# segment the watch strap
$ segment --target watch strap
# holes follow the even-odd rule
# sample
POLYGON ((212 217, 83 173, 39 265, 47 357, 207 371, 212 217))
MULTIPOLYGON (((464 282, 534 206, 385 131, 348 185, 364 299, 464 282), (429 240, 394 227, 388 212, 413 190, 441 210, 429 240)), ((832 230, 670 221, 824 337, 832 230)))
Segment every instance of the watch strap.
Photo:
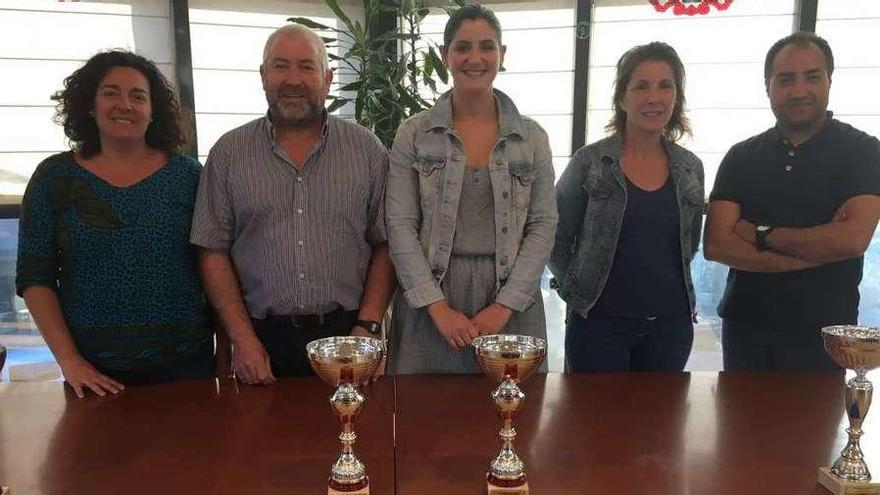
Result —
POLYGON ((380 336, 382 332, 382 327, 380 323, 376 321, 368 320, 363 320, 357 319, 355 325, 363 328, 369 333, 376 336, 380 336))
POLYGON ((756 246, 759 251, 764 251, 769 249, 769 246, 767 244, 767 236, 774 230, 774 226, 756 226, 755 237, 756 242, 756 246))

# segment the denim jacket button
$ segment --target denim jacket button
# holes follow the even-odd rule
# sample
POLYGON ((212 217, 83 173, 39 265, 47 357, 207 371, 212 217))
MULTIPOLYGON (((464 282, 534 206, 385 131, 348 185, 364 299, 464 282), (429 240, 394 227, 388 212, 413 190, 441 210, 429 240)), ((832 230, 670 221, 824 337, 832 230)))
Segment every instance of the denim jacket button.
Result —
POLYGON ((505 226, 506 227, 502 227, 501 231, 506 234, 508 232, 508 228, 505 226))
POLYGON ((501 166, 503 165, 503 161, 499 159, 500 160, 496 160, 495 164, 500 167, 501 166))
POLYGON ((502 193, 502 197, 505 199, 507 199, 509 195, 510 194, 506 191, 503 191, 502 193))

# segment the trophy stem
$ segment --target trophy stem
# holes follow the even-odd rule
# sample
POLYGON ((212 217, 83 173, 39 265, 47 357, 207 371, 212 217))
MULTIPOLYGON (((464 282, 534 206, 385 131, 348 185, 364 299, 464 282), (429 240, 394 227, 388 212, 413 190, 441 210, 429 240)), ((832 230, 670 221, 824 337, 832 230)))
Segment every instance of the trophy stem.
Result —
POLYGON ((866 370, 862 369, 856 369, 857 376, 848 382, 845 396, 847 413, 850 426, 846 431, 848 435, 848 443, 842 451, 840 456, 831 467, 831 473, 839 478, 851 481, 866 482, 871 480, 871 475, 860 448, 859 441, 863 433, 861 427, 872 401, 873 387, 871 382, 865 378, 866 370))
POLYGON ((502 442, 501 451, 491 463, 487 479, 491 485, 503 487, 519 487, 527 482, 523 463, 513 449, 513 441, 516 436, 516 431, 513 426, 513 421, 526 395, 519 388, 514 380, 507 378, 491 393, 499 415, 503 422, 503 426, 499 432, 502 442))
POLYGON ((339 436, 342 447, 342 452, 331 469, 331 474, 328 485, 331 489, 341 492, 354 492, 366 488, 369 483, 364 464, 354 454, 353 445, 358 437, 354 430, 354 421, 363 405, 365 398, 352 383, 342 383, 331 397, 330 402, 341 423, 342 431, 339 436))

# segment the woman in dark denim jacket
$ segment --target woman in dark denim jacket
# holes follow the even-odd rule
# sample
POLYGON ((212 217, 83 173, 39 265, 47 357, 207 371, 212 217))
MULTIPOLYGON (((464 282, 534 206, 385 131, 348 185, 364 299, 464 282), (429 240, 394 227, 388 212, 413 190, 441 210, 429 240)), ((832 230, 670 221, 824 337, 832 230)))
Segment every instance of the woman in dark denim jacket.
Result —
POLYGON ((394 373, 475 373, 479 371, 468 345, 475 336, 505 332, 544 337, 546 332, 539 281, 550 254, 557 219, 553 188, 554 175, 547 135, 535 121, 520 115, 510 98, 491 87, 505 53, 498 21, 492 12, 478 5, 467 5, 451 15, 444 32, 443 59, 452 74, 454 88, 439 99, 433 108, 412 117, 400 126, 392 148, 386 195, 386 213, 390 252, 402 288, 395 297, 389 344, 389 372, 394 373))
POLYGON ((655 42, 629 49, 618 61, 614 95, 614 117, 606 128, 614 134, 577 151, 557 184, 557 202, 560 218, 550 265, 560 295, 569 306, 565 348, 567 371, 683 370, 693 342, 694 294, 689 265, 698 248, 701 230, 704 183, 702 163, 695 155, 674 143, 690 130, 684 112, 684 67, 674 49, 665 43, 655 42))

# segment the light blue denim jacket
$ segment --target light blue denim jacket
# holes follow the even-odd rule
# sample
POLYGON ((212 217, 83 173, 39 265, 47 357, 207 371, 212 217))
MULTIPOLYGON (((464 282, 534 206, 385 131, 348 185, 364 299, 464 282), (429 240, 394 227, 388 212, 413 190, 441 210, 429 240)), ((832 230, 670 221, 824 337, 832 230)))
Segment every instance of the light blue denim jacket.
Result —
MULTIPOLYGON (((408 119, 398 129, 392 148, 386 190, 386 219, 391 257, 406 299, 413 308, 420 308, 444 298, 440 285, 449 266, 466 161, 463 145, 452 125, 452 94, 448 92, 439 98, 435 106, 408 119)), ((545 131, 531 119, 521 116, 508 96, 495 89, 495 96, 499 117, 499 140, 492 149, 489 170, 494 199, 496 251, 495 255, 496 281, 496 301, 516 311, 524 311, 534 304, 543 270, 549 258, 557 221, 552 157, 545 131)))
MULTIPOLYGON (((557 202, 560 218, 549 266, 556 280, 555 284, 561 297, 570 308, 585 318, 602 293, 613 265, 627 201, 625 177, 620 165, 621 143, 620 137, 616 134, 578 150, 571 159, 557 186, 557 202)), ((701 160, 682 147, 671 143, 664 143, 679 208, 681 253, 684 278, 691 309, 695 307, 694 289, 690 271, 690 263, 699 247, 704 199, 704 174, 701 160)))

